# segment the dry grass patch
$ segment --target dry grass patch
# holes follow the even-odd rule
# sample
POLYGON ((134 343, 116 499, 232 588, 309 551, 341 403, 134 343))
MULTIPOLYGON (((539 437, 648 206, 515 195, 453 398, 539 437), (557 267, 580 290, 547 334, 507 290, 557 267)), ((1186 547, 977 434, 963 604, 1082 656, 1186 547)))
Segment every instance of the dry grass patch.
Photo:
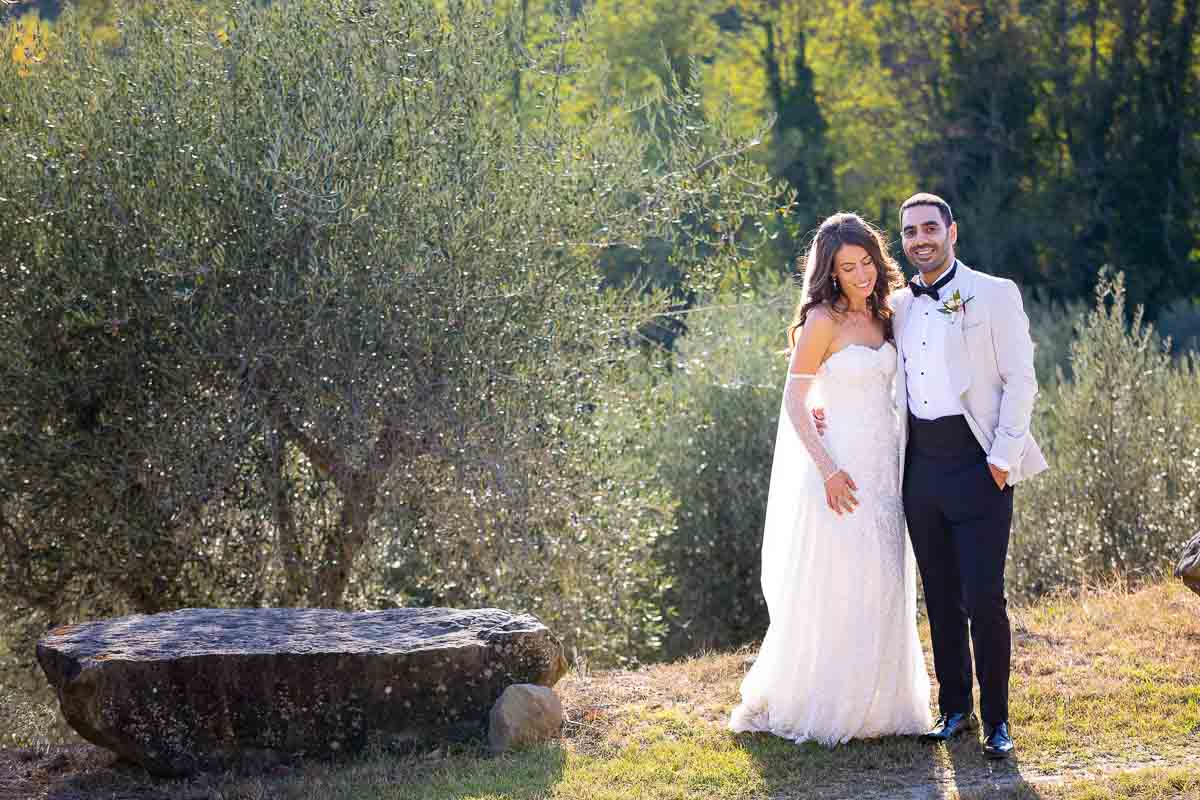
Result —
POLYGON ((1044 795, 1048 800, 1200 800, 1200 771, 1193 769, 1155 769, 1137 771, 1101 779, 1078 782, 1054 788, 1044 795))
POLYGON ((555 687, 562 699, 568 720, 566 736, 581 746, 589 746, 600 738, 608 738, 614 727, 652 712, 665 711, 680 711, 695 719, 710 723, 722 722, 737 699, 737 689, 752 651, 744 650, 733 653, 717 653, 699 656, 671 664, 647 666, 637 671, 608 672, 572 671, 555 687))
POLYGON ((1153 757, 1172 758, 1195 752, 1200 721, 1200 681, 1196 661, 1196 646, 1200 641, 1200 599, 1176 582, 1161 582, 1133 592, 1120 585, 1079 597, 1050 599, 1016 612, 1012 706, 1013 726, 1026 760, 1042 769, 1064 768, 1080 761, 1146 761, 1153 757))

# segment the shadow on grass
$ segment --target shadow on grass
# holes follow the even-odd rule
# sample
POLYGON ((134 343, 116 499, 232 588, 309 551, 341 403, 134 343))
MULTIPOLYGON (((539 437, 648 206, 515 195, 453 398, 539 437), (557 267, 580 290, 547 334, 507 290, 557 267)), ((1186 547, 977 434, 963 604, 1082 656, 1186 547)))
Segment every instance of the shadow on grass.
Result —
POLYGON ((914 737, 890 737, 852 742, 832 748, 813 743, 797 744, 766 734, 743 734, 737 739, 750 755, 771 796, 830 798, 944 798, 1024 798, 1037 796, 1022 775, 1019 762, 1015 756, 1005 761, 991 762, 984 757, 981 743, 976 739, 965 739, 950 746, 924 744, 914 737))
POLYGON ((977 741, 957 743, 948 753, 950 762, 944 773, 943 780, 956 791, 953 795, 945 790, 933 797, 953 796, 963 800, 983 800, 987 798, 1032 798, 1040 796, 1022 774, 1019 755, 1015 754, 1004 760, 992 762, 983 756, 981 743, 977 741))
POLYGON ((496 757, 488 756, 480 746, 462 745, 445 752, 406 755, 368 754, 334 760, 311 759, 260 769, 243 766, 236 770, 198 774, 187 779, 158 779, 139 766, 120 761, 113 754, 90 745, 67 748, 52 748, 48 753, 29 760, 0 750, 0 800, 11 798, 57 800, 109 797, 124 800, 257 800, 454 800, 467 796, 495 796, 521 800, 540 800, 549 796, 565 771, 566 756, 558 746, 535 747, 496 757))

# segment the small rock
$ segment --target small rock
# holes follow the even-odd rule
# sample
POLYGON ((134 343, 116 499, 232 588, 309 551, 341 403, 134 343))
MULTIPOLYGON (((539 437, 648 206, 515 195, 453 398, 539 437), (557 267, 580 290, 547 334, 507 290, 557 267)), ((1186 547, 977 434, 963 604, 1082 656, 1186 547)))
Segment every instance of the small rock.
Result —
POLYGON ((564 718, 561 701, 551 688, 528 684, 515 684, 506 688, 491 711, 488 738, 492 751, 498 753, 516 747, 550 740, 559 736, 564 718))
POLYGON ((1181 578, 1187 587, 1200 595, 1200 533, 1197 533, 1185 544, 1174 572, 1175 576, 1181 578))

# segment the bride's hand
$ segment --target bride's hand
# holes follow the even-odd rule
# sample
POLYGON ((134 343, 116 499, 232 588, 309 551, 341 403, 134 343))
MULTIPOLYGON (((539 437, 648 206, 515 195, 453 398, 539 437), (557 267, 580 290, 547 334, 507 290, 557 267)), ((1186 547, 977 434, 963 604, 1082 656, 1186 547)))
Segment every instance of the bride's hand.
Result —
POLYGON ((825 483, 825 489, 827 497, 827 502, 830 508, 840 515, 844 513, 852 513, 858 502, 853 492, 859 489, 850 476, 843 470, 837 470, 825 483))

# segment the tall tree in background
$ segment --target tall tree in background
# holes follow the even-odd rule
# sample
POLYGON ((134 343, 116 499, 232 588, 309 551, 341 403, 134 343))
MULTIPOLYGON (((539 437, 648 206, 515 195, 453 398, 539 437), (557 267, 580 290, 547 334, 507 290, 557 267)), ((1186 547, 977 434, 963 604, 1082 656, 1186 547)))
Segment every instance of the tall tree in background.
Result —
MULTIPOLYGON (((982 0, 957 7, 951 20, 946 53, 940 148, 913 154, 919 162, 933 154, 940 160, 939 187, 964 221, 964 252, 988 271, 1002 271, 1028 285, 1036 275, 1035 242, 1037 215, 1029 200, 1039 194, 1038 134, 1034 127, 1040 62, 1036 57, 1032 23, 1010 0, 982 0)), ((938 174, 936 169, 924 168, 924 174, 938 174)))
POLYGON ((1196 52, 1197 0, 1068 0, 1024 6, 998 0, 890 2, 881 35, 888 38, 888 66, 912 115, 911 164, 921 186, 945 194, 965 223, 962 252, 986 269, 1013 276, 1062 298, 1087 294, 1101 265, 1108 264, 1127 270, 1131 302, 1146 303, 1151 313, 1176 296, 1195 294, 1197 222, 1200 206, 1196 52))
POLYGON ((902 96, 907 116, 908 154, 915 180, 911 190, 933 191, 946 197, 963 223, 959 248, 965 259, 987 270, 1028 280, 1035 271, 1033 240, 1035 218, 1027 204, 1038 178, 1037 135, 1034 125, 1038 68, 1030 22, 1009 0, 956 1, 922 0, 915 2, 892 2, 880 22, 888 32, 886 66, 902 96))
MULTIPOLYGON (((1070 170, 1063 172, 1055 193, 1063 208, 1071 209, 1070 219, 1078 252, 1086 264, 1110 263, 1126 271, 1131 302, 1146 303, 1151 312, 1180 294, 1193 294, 1200 267, 1196 246, 1200 229, 1200 125, 1196 49, 1198 0, 1088 0, 1074 3, 1061 0, 1052 18, 1052 39, 1078 44, 1065 50, 1067 67, 1056 71, 1050 118, 1070 160, 1070 170)), ((1076 283, 1063 287, 1064 292, 1077 292, 1081 287, 1076 283)))
MULTIPOLYGON (((727 104, 744 136, 771 121, 761 159, 796 192, 799 203, 785 224, 775 224, 776 247, 763 263, 743 272, 784 270, 804 235, 825 212, 841 207, 858 210, 893 227, 895 204, 916 187, 945 193, 964 221, 963 256, 1061 298, 1086 296, 1102 263, 1127 270, 1130 303, 1146 302, 1152 318, 1167 301, 1196 294, 1200 221, 1200 98, 1196 32, 1200 0, 1049 0, 1039 3, 987 0, 513 0, 495 7, 510 18, 509 39, 514 51, 552 80, 530 85, 533 72, 511 71, 509 92, 495 106, 534 122, 547 97, 561 91, 565 109, 581 117, 616 95, 624 95, 636 113, 636 99, 658 90, 694 92, 700 99, 695 119, 714 119, 727 104), (590 29, 588 49, 565 50, 561 63, 544 62, 539 55, 560 41, 564 20, 590 29)), ((111 0, 77 0, 99 38, 113 37, 111 0)), ((37 9, 49 19, 60 3, 41 0, 17 5, 10 15, 37 9)), ((666 266, 656 262, 656 280, 672 280, 666 266)), ((725 279, 723 286, 742 286, 741 274, 725 279)))
POLYGON ((795 0, 751 0, 735 3, 725 2, 713 17, 721 32, 720 48, 708 59, 709 92, 720 95, 726 93, 750 112, 773 122, 769 134, 768 165, 773 176, 782 181, 795 201, 788 203, 791 219, 776 226, 775 268, 788 270, 806 232, 837 207, 833 157, 827 143, 828 125, 817 99, 817 77, 809 60, 810 38, 816 5, 795 0))
POLYGON ((771 140, 772 173, 787 183, 797 196, 797 214, 803 219, 817 220, 836 209, 832 164, 826 140, 827 125, 816 98, 815 77, 808 61, 808 4, 786 0, 769 0, 747 14, 748 22, 761 30, 761 64, 766 76, 767 96, 776 121, 771 140))

